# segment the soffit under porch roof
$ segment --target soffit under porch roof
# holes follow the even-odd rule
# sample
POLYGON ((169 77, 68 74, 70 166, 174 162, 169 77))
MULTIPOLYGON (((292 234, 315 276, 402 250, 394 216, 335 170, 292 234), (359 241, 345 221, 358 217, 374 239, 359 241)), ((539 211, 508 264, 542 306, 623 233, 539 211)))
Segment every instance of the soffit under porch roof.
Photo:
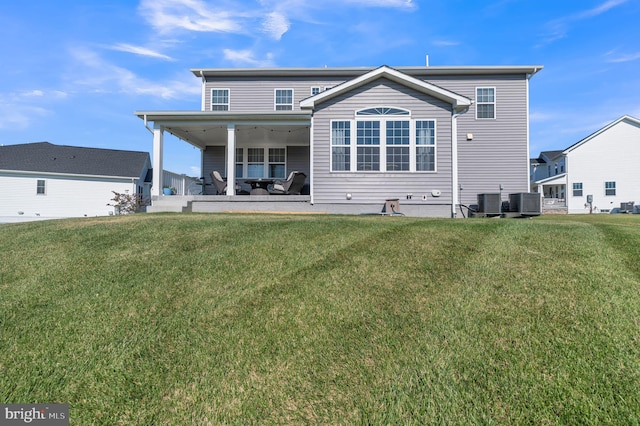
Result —
POLYGON ((230 124, 235 126, 237 144, 271 144, 275 143, 291 145, 296 144, 309 144, 310 136, 311 112, 288 111, 268 112, 252 112, 242 113, 225 111, 221 112, 183 111, 139 111, 134 114, 145 121, 147 128, 149 122, 153 122, 153 127, 160 128, 169 133, 200 149, 213 145, 225 145, 227 141, 227 129, 230 124))

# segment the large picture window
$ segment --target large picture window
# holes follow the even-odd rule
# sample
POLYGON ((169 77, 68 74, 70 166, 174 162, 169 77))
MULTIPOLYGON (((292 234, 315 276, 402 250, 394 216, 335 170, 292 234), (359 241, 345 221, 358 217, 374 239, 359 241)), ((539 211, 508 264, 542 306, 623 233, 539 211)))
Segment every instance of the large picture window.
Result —
POLYGON ((376 107, 358 110, 353 120, 331 121, 331 171, 366 172, 372 171, 389 172, 436 172, 436 120, 412 120, 410 111, 392 107, 376 107), (351 129, 355 129, 355 137, 352 137, 351 129))
POLYGON ((285 178, 286 168, 286 148, 282 147, 272 147, 268 148, 258 147, 251 147, 247 148, 236 148, 236 178, 285 178))
POLYGON ((495 88, 489 87, 481 87, 476 89, 476 119, 493 119, 496 117, 495 110, 495 88))

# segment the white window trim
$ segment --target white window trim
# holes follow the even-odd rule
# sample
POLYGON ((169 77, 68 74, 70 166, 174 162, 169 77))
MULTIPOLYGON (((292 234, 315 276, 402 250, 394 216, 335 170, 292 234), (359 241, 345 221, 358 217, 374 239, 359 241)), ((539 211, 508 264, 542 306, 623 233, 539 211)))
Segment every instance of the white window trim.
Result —
POLYGON ((224 105, 226 104, 214 104, 214 99, 213 92, 214 90, 221 91, 227 91, 227 100, 226 107, 227 105, 227 111, 230 111, 231 98, 231 92, 229 88, 221 88, 213 87, 210 92, 211 96, 210 103, 210 111, 215 112, 214 108, 213 110, 214 105, 224 105))
POLYGON ((47 195, 47 183, 45 179, 37 179, 36 182, 36 196, 43 196, 47 195), (39 185, 38 184, 41 180, 43 183, 43 191, 42 193, 38 192, 39 185))
POLYGON ((291 106, 291 110, 295 109, 294 108, 295 98, 295 92, 293 88, 275 88, 274 91, 274 111, 283 111, 277 109, 278 106, 289 105, 291 106), (277 91, 291 91, 291 104, 283 104, 285 103, 279 104, 277 102, 277 91))
POLYGON ((605 181, 604 184, 604 193, 605 197, 612 197, 617 195, 617 182, 615 181, 605 181), (613 187, 611 188, 607 188, 607 183, 613 183, 613 187), (607 194, 608 189, 609 190, 613 190, 614 192, 614 194, 607 194))
POLYGON ((314 96, 322 92, 323 91, 321 86, 312 86, 310 90, 310 95, 313 96, 314 96), (317 93, 314 93, 314 89, 317 89, 317 93))
POLYGON ((497 91, 496 87, 492 86, 477 86, 475 89, 475 103, 476 107, 475 120, 497 120, 497 91), (490 104, 487 102, 482 103, 478 102, 478 89, 492 89, 494 97, 493 104, 494 115, 492 118, 478 117, 478 104, 490 104))
MULTIPOLYGON (((353 119, 336 119, 330 120, 329 128, 330 138, 329 142, 330 152, 330 173, 335 173, 339 174, 344 173, 407 173, 434 174, 438 172, 438 141, 437 134, 438 124, 436 118, 414 118, 409 115, 372 115, 368 116, 358 116, 353 119), (416 140, 416 121, 432 121, 434 124, 434 170, 424 171, 417 171, 416 162, 416 148, 419 146, 431 146, 429 145, 417 145, 416 140), (409 145, 387 145, 386 140, 386 135, 387 121, 409 121, 409 130, 410 134, 409 145), (357 123, 360 121, 380 121, 380 145, 357 145, 357 123), (387 170, 386 151, 386 147, 401 147, 404 146, 409 147, 410 158, 409 170, 387 170), (380 170, 369 170, 365 171, 357 170, 357 155, 359 147, 380 147, 380 170), (331 130, 334 122, 350 122, 350 145, 334 145, 331 133, 331 130), (350 170, 334 170, 333 165, 333 146, 348 146, 350 149, 350 170)), ((402 108, 397 109, 406 110, 402 108)))
MULTIPOLYGON (((268 178, 269 165, 273 164, 269 162, 269 149, 284 149, 285 157, 284 165, 285 171, 285 176, 281 178, 286 178, 287 162, 287 145, 271 145, 267 146, 259 145, 246 145, 248 146, 236 147, 236 149, 242 149, 242 159, 238 159, 236 155, 236 165, 242 164, 242 177, 236 177, 236 179, 250 179, 248 176, 248 168, 249 164, 248 159, 248 148, 257 149, 263 149, 264 160, 263 169, 263 178, 268 178)), ((282 164, 284 163, 272 163, 274 164, 282 164)), ((234 175, 235 173, 235 167, 234 169, 234 175)), ((276 178, 280 180, 280 177, 276 178)))

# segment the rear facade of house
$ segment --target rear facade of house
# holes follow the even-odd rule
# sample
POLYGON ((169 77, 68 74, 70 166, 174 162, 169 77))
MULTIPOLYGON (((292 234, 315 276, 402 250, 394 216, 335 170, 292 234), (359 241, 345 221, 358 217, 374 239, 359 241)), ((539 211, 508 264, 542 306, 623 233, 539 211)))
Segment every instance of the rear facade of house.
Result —
MULTIPOLYGON (((192 69, 202 82, 202 111, 136 112, 146 123, 154 121, 154 170, 161 166, 163 132, 168 131, 202 150, 202 176, 208 176, 213 169, 242 186, 248 178, 283 178, 296 169, 308 175, 302 202, 307 202, 309 211, 336 213, 356 213, 379 212, 387 200, 398 198, 401 212, 408 215, 450 217, 465 212, 464 206, 475 204, 479 193, 502 193, 505 201, 510 193, 529 192, 529 127, 528 96, 530 79, 542 66, 486 67, 382 67, 376 68, 262 69, 192 69)), ((224 201, 244 196, 232 192, 224 201)), ((154 175, 154 188, 162 187, 154 175)), ((213 195, 213 187, 207 186, 206 192, 213 195)))

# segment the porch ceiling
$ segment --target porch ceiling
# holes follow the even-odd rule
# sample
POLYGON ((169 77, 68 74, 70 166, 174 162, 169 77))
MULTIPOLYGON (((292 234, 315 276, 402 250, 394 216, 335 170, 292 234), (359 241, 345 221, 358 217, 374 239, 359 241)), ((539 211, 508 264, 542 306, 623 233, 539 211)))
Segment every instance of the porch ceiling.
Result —
POLYGON ((311 113, 305 112, 281 111, 270 113, 203 112, 199 111, 189 112, 180 111, 172 112, 142 112, 135 113, 139 118, 143 119, 147 128, 149 122, 153 122, 154 129, 160 127, 169 133, 201 149, 211 145, 225 145, 227 141, 227 129, 229 125, 235 126, 236 144, 264 144, 276 142, 290 144, 309 144, 310 138, 309 129, 311 121, 311 113))

